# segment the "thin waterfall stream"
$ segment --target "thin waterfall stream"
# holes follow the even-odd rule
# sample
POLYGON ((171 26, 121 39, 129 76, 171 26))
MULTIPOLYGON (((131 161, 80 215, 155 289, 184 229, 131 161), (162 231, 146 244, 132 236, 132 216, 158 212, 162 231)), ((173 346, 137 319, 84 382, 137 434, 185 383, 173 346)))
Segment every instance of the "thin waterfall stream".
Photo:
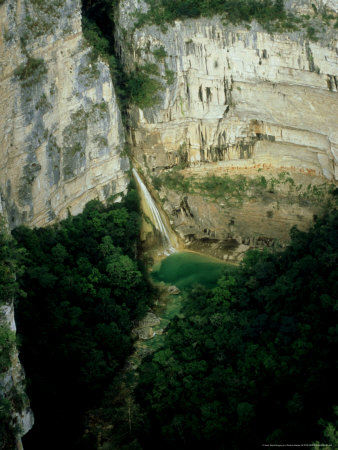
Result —
POLYGON ((217 280, 225 273, 231 274, 236 268, 212 257, 194 252, 176 250, 174 246, 178 249, 180 245, 175 245, 171 238, 171 234, 155 202, 135 168, 133 168, 133 173, 142 197, 142 205, 151 220, 161 239, 164 250, 160 255, 166 254, 165 258, 158 258, 149 270, 151 280, 158 290, 158 297, 152 309, 134 328, 133 332, 138 338, 135 344, 135 352, 130 357, 126 366, 126 383, 133 389, 137 380, 137 374, 138 368, 144 356, 163 346, 167 327, 171 321, 180 314, 185 293, 195 284, 200 284, 211 290, 217 285, 217 280))
POLYGON ((151 195, 135 168, 132 169, 135 178, 143 194, 152 216, 153 224, 158 231, 162 239, 162 243, 164 248, 164 253, 167 255, 177 252, 176 251, 172 242, 167 228, 165 223, 162 218, 160 213, 151 195))

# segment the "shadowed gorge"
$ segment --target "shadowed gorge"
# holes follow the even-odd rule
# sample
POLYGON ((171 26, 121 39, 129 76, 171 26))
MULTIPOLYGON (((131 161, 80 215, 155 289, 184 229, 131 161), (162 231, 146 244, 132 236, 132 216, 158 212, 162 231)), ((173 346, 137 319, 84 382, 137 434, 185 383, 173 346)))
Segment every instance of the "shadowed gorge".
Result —
POLYGON ((84 425, 89 410, 99 407, 103 394, 114 387, 115 380, 132 348, 133 341, 130 334, 134 321, 143 316, 152 302, 153 294, 142 267, 135 259, 140 223, 137 194, 135 189, 130 189, 128 194, 122 202, 105 207, 97 200, 87 204, 82 214, 68 219, 53 227, 32 230, 22 227, 15 230, 14 234, 19 246, 25 249, 22 261, 26 268, 24 274, 18 278, 21 287, 26 293, 26 298, 21 299, 17 307, 17 320, 19 332, 23 335, 22 358, 29 382, 28 392, 32 400, 32 407, 35 412, 36 425, 24 439, 25 448, 37 449, 54 434, 48 448, 80 448, 85 444, 84 425), (63 430, 60 434, 55 433, 57 429, 63 430))
POLYGON ((321 437, 321 429, 328 422, 336 423, 334 408, 338 397, 334 394, 336 377, 335 352, 337 341, 336 327, 337 259, 337 210, 320 221, 306 234, 293 229, 291 245, 284 251, 276 253, 249 252, 238 270, 223 276, 214 290, 196 287, 189 292, 179 316, 171 321, 162 346, 144 359, 139 368, 139 380, 134 394, 143 414, 144 425, 133 432, 130 441, 121 436, 119 445, 132 445, 136 436, 141 448, 191 448, 205 444, 217 449, 259 448, 263 444, 270 445, 288 442, 300 445, 317 441, 335 446, 337 442, 333 433, 321 437))
POLYGON ((0 2, 0 450, 116 450, 189 449, 243 450, 282 445, 305 445, 314 450, 338 448, 336 383, 338 263, 337 181, 338 177, 338 0, 4 0, 0 2))

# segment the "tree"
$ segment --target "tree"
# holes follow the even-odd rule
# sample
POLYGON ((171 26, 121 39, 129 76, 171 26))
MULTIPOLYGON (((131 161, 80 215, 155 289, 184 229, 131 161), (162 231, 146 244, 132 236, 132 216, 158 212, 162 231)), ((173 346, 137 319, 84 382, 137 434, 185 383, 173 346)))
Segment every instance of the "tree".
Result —
MULTIPOLYGON (((318 416, 332 422, 332 402, 336 402, 336 378, 337 312, 334 299, 337 291, 338 269, 338 211, 333 211, 315 224, 307 234, 293 229, 291 245, 283 251, 274 253, 249 253, 237 273, 220 279, 217 288, 210 292, 197 287, 192 290, 184 304, 181 318, 174 319, 169 327, 162 347, 147 358, 140 367, 140 381, 135 391, 136 399, 147 416, 149 429, 137 436, 144 448, 154 449, 152 441, 166 449, 208 446, 217 449, 257 448, 263 444, 279 444, 283 442, 303 443, 311 439, 319 439, 318 416)), ((333 426, 327 426, 327 442, 336 438, 333 426)))
POLYGON ((121 203, 111 203, 106 206, 95 200, 88 203, 81 214, 75 217, 70 216, 60 223, 43 229, 30 230, 21 226, 13 232, 20 246, 25 249, 22 259, 26 270, 17 278, 20 285, 28 294, 17 306, 17 326, 22 338, 22 358, 29 382, 29 392, 36 419, 36 425, 24 439, 26 448, 39 448, 56 427, 65 431, 50 442, 51 448, 81 448, 81 437, 84 432, 84 421, 89 410, 99 408, 105 391, 112 386, 132 348, 133 340, 130 334, 134 321, 143 316, 152 300, 152 290, 135 256, 138 244, 140 219, 139 215, 138 198, 131 187, 130 192, 121 203))

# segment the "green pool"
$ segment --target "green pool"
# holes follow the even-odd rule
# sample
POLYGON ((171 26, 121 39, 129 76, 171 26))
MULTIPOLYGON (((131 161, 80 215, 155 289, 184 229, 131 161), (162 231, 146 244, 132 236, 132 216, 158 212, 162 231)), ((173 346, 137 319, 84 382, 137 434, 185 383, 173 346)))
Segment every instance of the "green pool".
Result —
POLYGON ((152 277, 155 282, 162 282, 174 285, 182 290, 190 287, 198 283, 208 288, 212 288, 216 286, 217 281, 222 274, 232 272, 237 268, 224 263, 223 263, 211 257, 191 252, 182 252, 173 254, 154 266, 152 273, 152 277))
MULTIPOLYGON (((163 283, 176 286, 182 291, 191 287, 195 284, 201 284, 210 289, 215 287, 220 276, 225 273, 232 273, 237 270, 236 266, 230 265, 222 262, 214 258, 193 252, 182 252, 172 254, 154 266, 151 273, 151 277, 155 283, 163 283)), ((152 331, 154 335, 152 339, 137 342, 136 350, 134 354, 130 359, 131 365, 137 367, 142 359, 144 352, 157 350, 162 346, 165 340, 165 335, 164 331, 174 317, 179 316, 183 317, 182 312, 182 305, 183 295, 167 295, 161 299, 163 303, 158 304, 154 311, 161 320, 159 325, 152 326, 152 331)), ((128 372, 128 381, 132 386, 135 382, 135 370, 128 372)))

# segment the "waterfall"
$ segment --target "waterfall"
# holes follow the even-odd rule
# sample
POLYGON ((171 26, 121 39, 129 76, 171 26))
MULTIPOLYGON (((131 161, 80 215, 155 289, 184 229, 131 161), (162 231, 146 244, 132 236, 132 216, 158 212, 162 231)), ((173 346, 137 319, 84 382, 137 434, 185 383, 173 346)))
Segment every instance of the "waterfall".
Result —
POLYGON ((173 253, 176 251, 173 245, 167 228, 154 201, 152 197, 139 175, 135 168, 132 168, 133 174, 142 192, 152 215, 153 223, 155 227, 159 232, 161 234, 163 243, 166 251, 164 252, 167 254, 173 253))

